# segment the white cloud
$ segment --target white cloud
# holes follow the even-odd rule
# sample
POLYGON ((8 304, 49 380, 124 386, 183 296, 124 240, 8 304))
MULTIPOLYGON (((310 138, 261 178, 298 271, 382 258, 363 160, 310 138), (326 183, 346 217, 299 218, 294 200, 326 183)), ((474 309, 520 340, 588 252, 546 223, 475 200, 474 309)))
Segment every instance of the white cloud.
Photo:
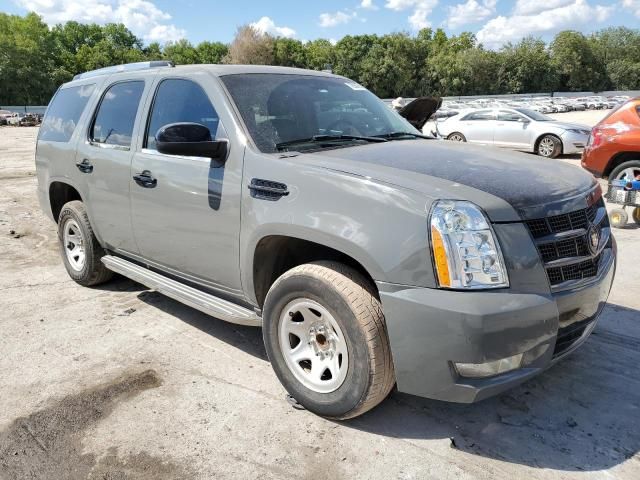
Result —
POLYGON ((480 2, 476 0, 467 0, 467 2, 457 4, 448 8, 448 12, 447 23, 448 27, 454 29, 460 26, 485 20, 495 13, 496 0, 483 0, 480 2))
POLYGON ((364 9, 373 10, 378 10, 378 8, 373 2, 373 0, 361 0, 360 7, 360 8, 364 9))
POLYGON ((438 0, 387 0, 385 7, 392 10, 399 11, 403 11, 411 8, 413 11, 412 15, 407 18, 411 27, 417 30, 429 27, 431 24, 427 18, 438 3, 438 0))
POLYGON ((574 3, 574 0, 543 0, 545 1, 537 0, 517 0, 513 10, 513 15, 530 15, 542 12, 546 10, 552 9, 565 6, 574 3))
POLYGON ((623 7, 629 9, 633 11, 635 16, 639 18, 640 18, 640 0, 623 0, 622 5, 623 3, 623 7))
POLYGON ((552 34, 565 29, 575 29, 582 25, 591 26, 595 23, 604 22, 610 15, 615 6, 593 5, 589 4, 587 0, 572 0, 570 4, 548 9, 529 15, 516 14, 507 17, 503 16, 496 17, 487 22, 477 34, 478 41, 490 47, 497 47, 509 41, 516 41, 527 35, 533 35, 552 34))
POLYGON ((250 24, 259 31, 263 33, 268 33, 277 36, 289 38, 296 36, 296 31, 288 27, 281 27, 277 26, 272 19, 266 16, 264 16, 256 22, 250 24))
POLYGON ((186 37, 186 31, 168 22, 172 18, 169 14, 159 9, 153 2, 145 0, 14 0, 17 4, 26 9, 37 13, 42 16, 45 22, 52 25, 73 20, 83 23, 122 23, 135 34, 141 36, 146 40, 163 42, 179 40, 186 37))
POLYGON ((334 13, 324 13, 320 14, 319 19, 319 25, 322 27, 332 27, 336 26, 340 24, 344 24, 348 23, 358 15, 355 11, 351 13, 342 11, 338 11, 334 13))

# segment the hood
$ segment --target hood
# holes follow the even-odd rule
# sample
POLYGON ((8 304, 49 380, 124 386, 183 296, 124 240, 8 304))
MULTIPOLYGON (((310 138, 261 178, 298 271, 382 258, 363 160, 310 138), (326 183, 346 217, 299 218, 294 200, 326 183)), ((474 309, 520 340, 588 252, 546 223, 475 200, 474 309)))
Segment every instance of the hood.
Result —
POLYGON ((573 123, 558 121, 547 121, 542 123, 567 130, 568 129, 577 129, 584 130, 588 132, 591 132, 591 127, 585 124, 573 123))
POLYGON ((461 185, 486 193, 504 200, 523 215, 524 209, 558 202, 587 192, 596 185, 594 177, 578 167, 555 160, 543 159, 530 154, 512 152, 480 146, 435 140, 401 140, 304 154, 296 159, 316 166, 364 176, 422 192, 430 196, 460 198, 461 191, 454 187, 461 185))
POLYGON ((399 110, 398 113, 402 116, 420 131, 424 125, 439 108, 442 104, 442 99, 438 97, 419 97, 414 100, 399 110))

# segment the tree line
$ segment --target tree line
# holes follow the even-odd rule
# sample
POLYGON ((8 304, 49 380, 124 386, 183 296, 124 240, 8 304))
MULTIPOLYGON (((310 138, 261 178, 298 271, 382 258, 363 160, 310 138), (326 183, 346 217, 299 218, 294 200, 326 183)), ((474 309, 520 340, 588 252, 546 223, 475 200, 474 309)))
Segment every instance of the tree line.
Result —
POLYGON ((449 36, 442 30, 423 29, 414 35, 402 32, 383 35, 363 35, 347 36, 334 44, 324 38, 307 42, 264 34, 249 25, 241 26, 230 44, 214 41, 205 41, 195 45, 184 39, 176 42, 145 44, 122 24, 83 24, 73 21, 50 28, 34 13, 21 16, 0 13, 0 104, 27 105, 46 104, 58 86, 78 73, 116 64, 165 59, 180 64, 209 63, 234 63, 280 65, 320 70, 329 68, 362 84, 381 97, 436 95, 448 96, 569 91, 640 90, 640 30, 621 27, 607 28, 589 35, 570 30, 559 32, 549 44, 538 38, 528 37, 516 43, 509 43, 497 50, 486 49, 470 32, 449 36))

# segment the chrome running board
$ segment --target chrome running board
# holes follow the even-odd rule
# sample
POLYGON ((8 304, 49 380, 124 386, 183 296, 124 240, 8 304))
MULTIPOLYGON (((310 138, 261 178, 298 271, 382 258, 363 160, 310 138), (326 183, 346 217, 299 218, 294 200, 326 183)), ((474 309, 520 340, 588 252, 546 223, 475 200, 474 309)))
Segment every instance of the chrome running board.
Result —
POLYGON ((109 269, 144 285, 151 289, 214 317, 235 324, 251 326, 262 326, 262 321, 254 311, 248 309, 181 283, 158 273, 121 258, 106 254, 100 261, 109 269))

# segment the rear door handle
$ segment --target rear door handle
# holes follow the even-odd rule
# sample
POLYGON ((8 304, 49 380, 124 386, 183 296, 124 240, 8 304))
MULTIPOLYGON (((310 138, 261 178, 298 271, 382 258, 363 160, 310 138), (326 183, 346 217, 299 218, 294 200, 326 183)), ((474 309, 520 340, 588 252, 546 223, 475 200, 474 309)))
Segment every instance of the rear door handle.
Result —
POLYGON ((88 159, 84 159, 80 162, 76 163, 77 168, 83 173, 92 173, 93 169, 93 166, 88 159))
POLYGON ((157 179, 153 177, 149 170, 145 170, 138 174, 133 176, 133 178, 137 184, 145 188, 155 188, 157 185, 157 179))

